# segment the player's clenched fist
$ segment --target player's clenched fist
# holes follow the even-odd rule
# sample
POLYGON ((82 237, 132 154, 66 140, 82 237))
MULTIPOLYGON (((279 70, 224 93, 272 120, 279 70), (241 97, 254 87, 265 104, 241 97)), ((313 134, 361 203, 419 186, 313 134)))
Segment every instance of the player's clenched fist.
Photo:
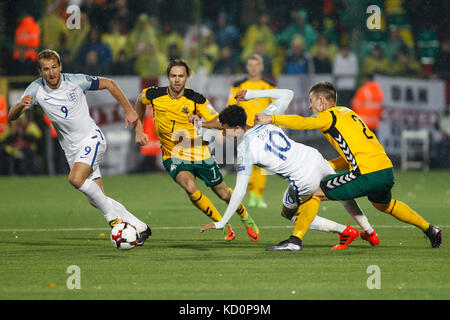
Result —
POLYGON ((25 110, 33 104, 33 96, 30 95, 26 95, 22 97, 22 98, 18 103, 9 110, 8 115, 8 121, 13 121, 17 119, 25 110))
POLYGON ((31 106, 33 102, 33 97, 30 95, 25 95, 21 100, 20 104, 23 106, 31 106))
POLYGON ((238 101, 246 101, 245 96, 247 92, 246 88, 245 90, 242 90, 236 93, 238 94, 235 95, 235 99, 238 101))
POLYGON ((138 145, 142 146, 146 145, 149 141, 149 139, 147 135, 145 133, 143 129, 143 125, 141 121, 139 120, 137 120, 136 129, 136 134, 135 141, 138 145))
POLYGON ((199 123, 200 121, 201 123, 201 118, 197 115, 195 114, 193 114, 189 116, 188 119, 189 122, 192 123, 197 126, 199 123))
POLYGON ((270 115, 265 114, 261 113, 259 113, 255 115, 255 117, 254 121, 255 125, 258 124, 268 124, 272 123, 272 116, 270 115))
POLYGON ((149 141, 149 139, 147 135, 143 132, 136 132, 136 140, 135 138, 136 143, 142 146, 146 145, 149 141))

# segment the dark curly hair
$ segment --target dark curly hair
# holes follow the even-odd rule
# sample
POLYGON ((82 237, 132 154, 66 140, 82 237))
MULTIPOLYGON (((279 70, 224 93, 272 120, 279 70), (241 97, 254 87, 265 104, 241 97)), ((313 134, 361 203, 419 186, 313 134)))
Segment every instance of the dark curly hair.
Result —
POLYGON ((222 125, 226 124, 231 127, 236 127, 238 126, 242 128, 245 128, 247 119, 247 115, 245 111, 242 107, 235 104, 236 105, 230 105, 220 112, 219 116, 219 120, 222 125))

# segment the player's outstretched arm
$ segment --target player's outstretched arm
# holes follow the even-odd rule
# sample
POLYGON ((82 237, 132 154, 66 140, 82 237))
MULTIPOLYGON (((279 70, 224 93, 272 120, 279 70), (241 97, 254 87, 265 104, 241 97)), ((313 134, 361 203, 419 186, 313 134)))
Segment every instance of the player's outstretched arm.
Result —
POLYGON ((209 129, 215 129, 219 130, 222 129, 222 126, 220 122, 218 117, 216 117, 213 119, 212 120, 203 122, 199 116, 194 114, 194 115, 189 116, 188 120, 192 123, 197 127, 201 126, 201 127, 209 129))
POLYGON ((269 124, 271 123, 281 127, 285 127, 290 129, 301 130, 309 130, 313 129, 326 130, 330 127, 333 121, 331 114, 328 112, 323 112, 318 115, 309 117, 304 117, 297 115, 279 115, 275 114, 271 115, 260 113, 255 116, 255 124, 269 124))
POLYGON ((246 89, 238 91, 235 95, 234 98, 237 101, 247 101, 247 98, 246 100, 245 96, 247 92, 247 89, 246 89))
POLYGON ((221 220, 217 222, 208 224, 202 227, 201 232, 203 232, 209 229, 223 229, 228 222, 236 211, 243 200, 246 193, 247 188, 250 177, 250 175, 238 174, 236 180, 236 184, 232 194, 227 208, 221 220))
POLYGON ((13 121, 20 117, 21 114, 25 111, 27 107, 31 106, 33 102, 33 97, 30 95, 25 95, 21 100, 20 102, 19 102, 9 110, 8 115, 8 121, 13 121))
POLYGON ((125 111, 125 121, 126 129, 130 124, 132 128, 135 128, 137 124, 138 116, 132 107, 130 103, 122 91, 116 83, 111 79, 101 77, 99 80, 99 90, 107 89, 111 94, 119 103, 125 111))
MULTIPOLYGON (((265 109, 260 113, 271 114, 283 114, 289 105, 293 98, 294 94, 293 90, 287 89, 268 89, 266 90, 246 90, 244 98, 245 100, 249 100, 261 98, 270 98, 275 100, 265 109)), ((238 92, 237 96, 240 94, 238 92)))

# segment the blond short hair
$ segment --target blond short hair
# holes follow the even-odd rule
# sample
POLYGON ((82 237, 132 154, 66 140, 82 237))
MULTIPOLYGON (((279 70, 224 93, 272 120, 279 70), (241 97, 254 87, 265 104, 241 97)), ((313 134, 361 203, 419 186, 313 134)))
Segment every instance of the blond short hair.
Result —
POLYGON ((333 84, 331 82, 323 81, 317 83, 310 88, 309 93, 310 94, 316 94, 321 95, 328 101, 336 103, 337 101, 337 91, 333 84))
POLYGON ((247 60, 247 62, 251 60, 256 60, 262 64, 263 64, 263 57, 261 55, 257 54, 252 54, 247 60))
POLYGON ((45 59, 53 59, 57 60, 59 66, 60 64, 61 66, 61 60, 59 54, 55 51, 50 49, 46 49, 38 53, 37 64, 39 70, 40 68, 40 60, 45 59))

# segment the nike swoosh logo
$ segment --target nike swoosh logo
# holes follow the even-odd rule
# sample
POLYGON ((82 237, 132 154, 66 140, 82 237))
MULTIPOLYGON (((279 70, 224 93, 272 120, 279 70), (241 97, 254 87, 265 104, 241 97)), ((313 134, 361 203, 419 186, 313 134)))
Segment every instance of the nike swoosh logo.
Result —
POLYGON ((254 235, 253 234, 248 232, 248 236, 254 241, 258 241, 259 240, 259 236, 258 234, 254 235))
POLYGON ((50 97, 48 98, 44 98, 45 101, 47 101, 53 98, 50 97))
POLYGON ((259 237, 258 236, 254 236, 249 234, 250 238, 254 240, 254 241, 258 241, 259 239, 259 237))

